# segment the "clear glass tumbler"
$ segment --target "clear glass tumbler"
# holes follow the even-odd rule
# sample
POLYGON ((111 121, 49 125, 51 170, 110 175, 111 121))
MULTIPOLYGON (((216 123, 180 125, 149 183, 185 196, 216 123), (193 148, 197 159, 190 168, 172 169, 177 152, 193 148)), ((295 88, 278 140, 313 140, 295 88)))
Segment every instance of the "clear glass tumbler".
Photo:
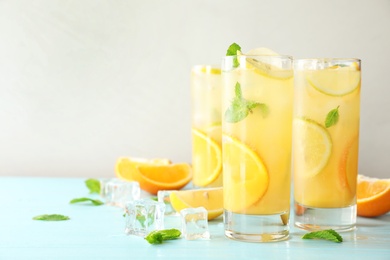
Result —
POLYGON ((212 187, 222 187, 222 158, 221 143, 222 138, 221 115, 221 104, 222 100, 221 95, 222 88, 221 75, 221 71, 219 67, 207 65, 199 65, 193 67, 191 73, 191 90, 192 112, 192 154, 193 182, 194 186, 199 188, 212 187))
POLYGON ((223 182, 224 198, 224 220, 225 234, 228 238, 245 241, 258 242, 268 242, 284 240, 289 237, 289 223, 291 172, 292 117, 293 101, 293 81, 292 58, 288 56, 250 56, 241 55, 224 57, 222 64, 223 92, 222 138, 223 164, 224 178, 223 182))
POLYGON ((295 226, 308 230, 333 229, 339 231, 346 231, 354 229, 356 224, 356 192, 358 169, 359 132, 360 106, 360 92, 361 80, 360 59, 299 59, 294 61, 294 76, 295 82, 293 132, 293 153, 295 226))

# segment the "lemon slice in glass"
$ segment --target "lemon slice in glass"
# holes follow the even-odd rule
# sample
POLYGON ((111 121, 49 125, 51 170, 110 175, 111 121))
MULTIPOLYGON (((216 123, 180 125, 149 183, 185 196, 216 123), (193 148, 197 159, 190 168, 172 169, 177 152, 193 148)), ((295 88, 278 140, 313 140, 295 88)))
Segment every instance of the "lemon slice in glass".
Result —
MULTIPOLYGON (((192 146, 193 160, 192 164, 196 167, 193 167, 193 182, 195 186, 204 187, 210 184, 220 176, 222 169, 222 153, 220 145, 210 137, 197 129, 192 129, 192 140, 193 144, 192 146)), ((215 128, 215 132, 219 129, 215 128)))
POLYGON ((311 86, 322 93, 332 96, 343 96, 353 92, 360 87, 361 75, 358 65, 354 62, 349 66, 345 66, 335 65, 325 69, 321 70, 312 71, 307 75, 307 80, 311 86))
POLYGON ((224 208, 235 213, 244 213, 246 209, 261 199, 268 189, 269 179, 268 171, 265 165, 257 153, 250 148, 245 144, 234 138, 227 135, 223 135, 223 145, 224 161, 229 162, 224 169, 224 208))
POLYGON ((254 67, 259 74, 269 77, 277 79, 289 79, 293 77, 293 71, 289 70, 283 69, 275 64, 271 64, 276 60, 271 57, 274 56, 280 56, 279 54, 267 48, 257 48, 251 50, 244 55, 249 56, 260 56, 262 57, 252 58, 248 57, 246 60, 249 65, 254 67))
POLYGON ((313 120, 305 118, 295 118, 293 122, 294 142, 293 146, 295 157, 294 159, 295 163, 295 170, 298 174, 302 174, 306 177, 312 177, 320 173, 327 164, 331 155, 332 147, 332 143, 331 138, 327 130, 321 125, 313 120))

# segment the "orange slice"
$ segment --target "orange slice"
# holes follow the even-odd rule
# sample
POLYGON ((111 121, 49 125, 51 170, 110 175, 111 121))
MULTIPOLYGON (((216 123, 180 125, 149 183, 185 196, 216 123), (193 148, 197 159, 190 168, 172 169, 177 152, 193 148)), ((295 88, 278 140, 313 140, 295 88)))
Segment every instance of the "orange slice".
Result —
POLYGON ((178 212, 186 208, 191 208, 204 207, 208 212, 208 220, 214 219, 219 216, 223 213, 223 193, 222 186, 218 188, 207 188, 203 189, 191 190, 173 191, 170 195, 170 199, 172 207, 178 212))
POLYGON ((380 179, 367 177, 362 175, 358 175, 357 200, 357 215, 365 217, 376 217, 385 214, 390 211, 390 179, 380 179))
POLYGON ((138 173, 140 188, 152 194, 156 195, 159 190, 178 190, 182 188, 187 185, 190 181, 192 177, 192 173, 190 165, 186 163, 179 163, 175 164, 171 164, 167 165, 159 164, 148 164, 138 165, 136 168, 138 173))
POLYGON ((224 208, 235 213, 244 213, 246 209, 261 199, 268 189, 269 181, 269 176, 266 166, 256 152, 243 143, 236 139, 227 135, 223 135, 224 172, 224 208))

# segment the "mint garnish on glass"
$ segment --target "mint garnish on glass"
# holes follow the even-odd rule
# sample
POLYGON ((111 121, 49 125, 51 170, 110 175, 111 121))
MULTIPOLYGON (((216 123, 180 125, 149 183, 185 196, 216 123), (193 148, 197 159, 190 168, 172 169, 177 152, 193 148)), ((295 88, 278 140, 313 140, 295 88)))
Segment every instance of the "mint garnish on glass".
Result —
POLYGON ((331 110, 327 115, 325 121, 325 127, 328 128, 331 126, 335 125, 338 122, 339 118, 339 110, 338 112, 339 106, 337 106, 337 108, 331 110))
POLYGON ((231 102, 231 104, 226 111, 224 115, 224 118, 226 122, 232 123, 236 123, 244 119, 248 116, 248 114, 253 112, 253 110, 257 107, 260 109, 263 114, 264 117, 268 115, 269 111, 268 107, 266 104, 253 101, 247 100, 243 98, 242 93, 241 86, 239 82, 237 82, 235 86, 235 96, 231 102))
POLYGON ((343 241, 343 239, 336 231, 332 229, 327 229, 329 230, 324 230, 316 231, 305 234, 302 238, 305 239, 322 239, 334 242, 339 243, 343 241))
POLYGON ((241 51, 241 47, 238 44, 234 43, 230 45, 226 53, 226 56, 235 56, 233 60, 233 67, 235 68, 239 66, 239 62, 237 56, 236 57, 238 51, 239 52, 241 51))

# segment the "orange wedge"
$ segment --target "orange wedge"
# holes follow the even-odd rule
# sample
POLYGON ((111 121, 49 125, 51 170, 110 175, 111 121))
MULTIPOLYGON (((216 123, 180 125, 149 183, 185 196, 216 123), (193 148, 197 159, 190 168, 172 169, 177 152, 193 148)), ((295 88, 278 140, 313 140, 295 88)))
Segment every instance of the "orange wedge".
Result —
POLYGON ((192 190, 173 191, 170 195, 170 199, 172 207, 178 212, 186 208, 191 208, 204 207, 208 212, 208 220, 214 219, 219 216, 223 213, 223 191, 222 186, 218 188, 208 188, 192 190))
POLYGON ((187 185, 190 181, 192 177, 192 171, 190 165, 186 163, 178 163, 176 164, 170 164, 166 165, 160 164, 146 164, 138 165, 136 168, 138 175, 138 181, 142 189, 152 194, 156 195, 159 190, 178 190, 182 188, 187 185))
POLYGON ((131 157, 120 157, 117 161, 115 165, 115 173, 118 178, 129 181, 137 181, 139 182, 141 177, 140 177, 138 172, 136 168, 140 165, 148 165, 152 164, 152 165, 156 164, 157 165, 167 165, 171 163, 169 159, 158 159, 160 158, 154 159, 137 158, 131 157))
POLYGON ((390 179, 380 179, 367 177, 362 175, 358 175, 357 198, 357 215, 365 217, 376 217, 385 214, 390 211, 390 179))

